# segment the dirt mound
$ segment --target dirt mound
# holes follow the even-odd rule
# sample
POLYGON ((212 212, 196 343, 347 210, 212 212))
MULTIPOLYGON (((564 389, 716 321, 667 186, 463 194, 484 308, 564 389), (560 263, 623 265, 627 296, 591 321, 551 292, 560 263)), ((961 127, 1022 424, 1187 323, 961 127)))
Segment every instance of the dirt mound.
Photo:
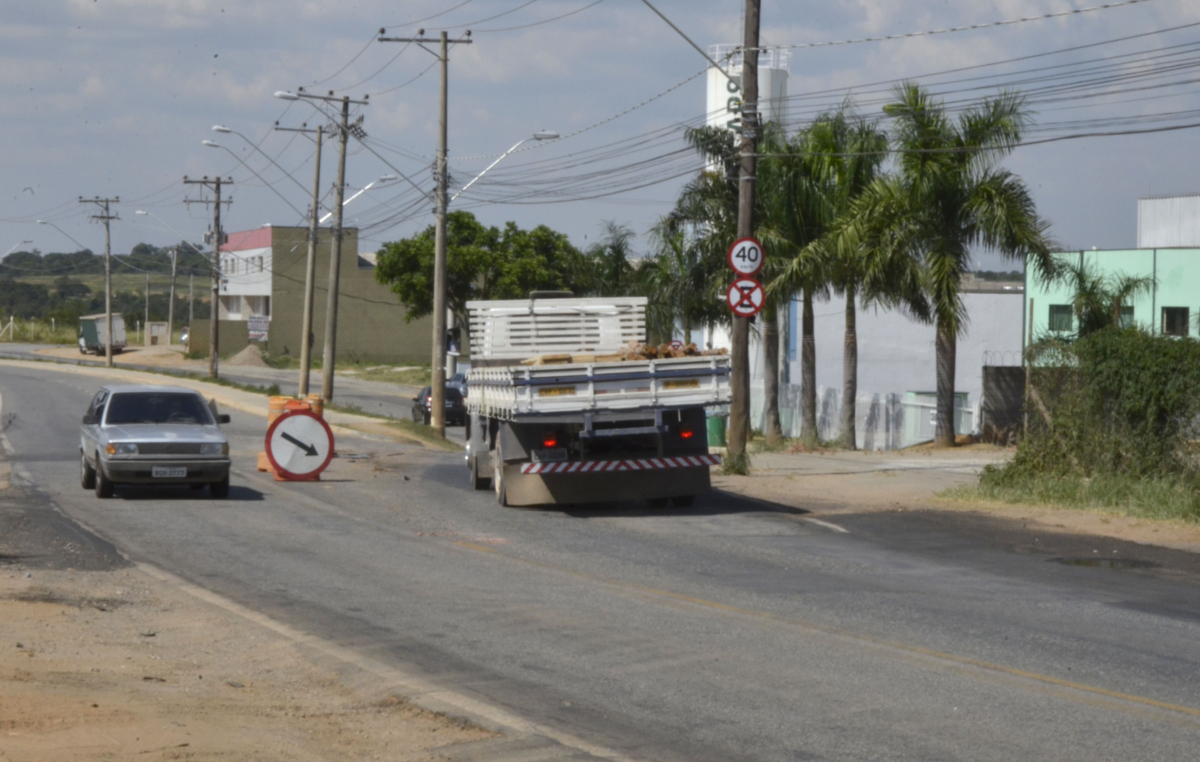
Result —
POLYGON ((257 345, 252 344, 222 363, 228 366, 238 366, 271 367, 263 360, 261 351, 257 345))

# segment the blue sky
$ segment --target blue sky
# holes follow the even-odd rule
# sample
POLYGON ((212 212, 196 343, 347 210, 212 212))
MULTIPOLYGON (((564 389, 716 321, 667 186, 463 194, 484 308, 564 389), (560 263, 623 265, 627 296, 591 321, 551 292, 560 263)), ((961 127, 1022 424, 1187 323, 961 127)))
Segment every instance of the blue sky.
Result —
MULTIPOLYGON (((331 2, 296 0, 40 0, 36 3, 5 3, 0 13, 0 98, 9 149, 0 156, 0 246, 31 238, 42 252, 75 249, 65 236, 34 221, 46 217, 89 248, 103 249, 103 232, 76 197, 121 196, 112 240, 118 253, 142 241, 166 246, 179 238, 168 226, 198 241, 209 223, 203 207, 186 207, 182 176, 229 175, 236 180, 226 230, 299 223, 312 177, 312 143, 272 128, 325 121, 311 106, 272 98, 274 91, 296 89, 372 97, 362 112, 368 145, 351 144, 347 175, 351 191, 397 169, 428 191, 437 129, 437 70, 432 56, 418 47, 372 41, 382 26, 393 36, 472 30, 473 45, 454 46, 451 57, 449 138, 453 177, 459 187, 513 143, 543 128, 571 136, 514 153, 457 202, 491 224, 551 225, 583 247, 595 240, 604 219, 626 224, 638 232, 637 248, 648 247, 644 232, 667 210, 695 159, 682 150, 681 127, 704 118, 703 76, 624 114, 704 70, 704 60, 639 0, 430 0, 331 2), (235 128, 295 178, 291 179, 236 135, 210 132, 215 123, 235 128), (230 151, 201 146, 210 138, 230 151)), ((866 116, 876 117, 890 80, 913 77, 957 104, 986 96, 1005 84, 1031 90, 1036 123, 1030 139, 1062 138, 1083 133, 1156 129, 1200 121, 1200 91, 1187 45, 1200 38, 1200 27, 1166 30, 1200 22, 1200 4, 1184 0, 1149 0, 1131 5, 976 30, 792 50, 789 94, 795 123, 850 96, 866 116)), ((1068 247, 1126 248, 1135 245, 1137 197, 1200 191, 1193 159, 1200 129, 1066 140, 1019 148, 1004 164, 1027 181, 1056 238, 1068 247)), ((798 46, 935 30, 1052 14, 1104 4, 1095 0, 1007 0, 964 3, 881 0, 826 3, 764 0, 762 33, 766 45, 798 46)), ((364 250, 411 234, 431 223, 431 205, 403 180, 373 188, 346 208, 347 224, 363 226, 364 250)), ((741 0, 656 0, 655 4, 702 46, 741 39, 741 0)), ((332 187, 336 146, 326 143, 322 186, 332 187)), ((1004 266, 984 255, 983 267, 1004 266)))

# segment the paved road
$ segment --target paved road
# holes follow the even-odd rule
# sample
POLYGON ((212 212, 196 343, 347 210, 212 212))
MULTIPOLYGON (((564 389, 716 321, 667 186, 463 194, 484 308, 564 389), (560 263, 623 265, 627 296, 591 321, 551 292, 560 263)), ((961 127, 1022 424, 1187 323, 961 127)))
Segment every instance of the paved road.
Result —
POLYGON ((1104 540, 1039 536, 996 520, 917 513, 842 515, 834 527, 815 524, 806 515, 717 494, 684 511, 659 511, 635 505, 534 510, 500 509, 489 494, 470 491, 459 456, 376 442, 340 440, 342 453, 369 457, 337 460, 320 485, 278 484, 247 468, 260 444, 265 422, 239 415, 229 427, 237 464, 231 500, 221 502, 167 489, 119 490, 117 499, 101 502, 77 486, 77 421, 91 393, 90 381, 42 368, 0 371, 4 422, 16 470, 27 472, 38 492, 135 560, 149 562, 284 623, 630 759, 728 762, 739 760, 1192 760, 1200 742, 1200 581, 1193 556, 1104 540), (1137 561, 1159 564, 1157 568, 1109 568, 1137 561))
MULTIPOLYGON (((365 413, 411 420, 412 398, 420 391, 420 387, 367 381, 339 374, 336 378, 334 398, 338 406, 361 409, 365 413)), ((223 365, 218 371, 222 378, 241 384, 264 387, 277 384, 285 394, 295 393, 298 383, 298 370, 223 365)), ((37 354, 38 350, 48 348, 52 345, 10 343, 0 345, 0 357, 16 359, 34 359, 42 361, 69 362, 37 354)), ((134 370, 147 370, 162 373, 178 373, 182 375, 195 375, 188 371, 169 366, 126 364, 118 366, 134 370)), ((446 437, 459 441, 465 441, 465 432, 463 426, 447 427, 446 437)), ((321 370, 313 370, 310 376, 310 388, 320 392, 322 381, 321 370)), ((80 356, 78 360, 73 358, 68 364, 104 365, 104 360, 80 356)))

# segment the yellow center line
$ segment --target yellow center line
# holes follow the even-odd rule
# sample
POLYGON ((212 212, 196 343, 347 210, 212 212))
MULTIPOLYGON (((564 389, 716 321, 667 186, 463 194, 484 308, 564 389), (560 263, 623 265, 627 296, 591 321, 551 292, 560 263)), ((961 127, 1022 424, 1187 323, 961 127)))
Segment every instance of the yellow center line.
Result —
POLYGON ((603 577, 508 554, 492 548, 461 541, 451 541, 456 545, 467 549, 485 552, 526 565, 557 572, 579 578, 656 597, 661 597, 727 613, 745 616, 882 647, 967 666, 977 669, 1025 679, 1048 685, 1200 718, 1200 709, 1170 703, 1143 696, 1125 693, 968 657, 826 626, 820 625, 655 588, 603 577))

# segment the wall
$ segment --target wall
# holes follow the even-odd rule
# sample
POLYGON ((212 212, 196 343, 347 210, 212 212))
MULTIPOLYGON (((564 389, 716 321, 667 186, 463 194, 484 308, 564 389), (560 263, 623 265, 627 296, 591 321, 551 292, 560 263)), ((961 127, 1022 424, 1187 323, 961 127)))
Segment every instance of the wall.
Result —
MULTIPOLYGON (((347 228, 344 233, 341 258, 336 352, 338 359, 401 365, 427 365, 431 362, 432 321, 428 318, 406 323, 404 319, 405 309, 389 289, 375 282, 373 268, 359 266, 357 229, 347 228)), ((268 348, 273 355, 300 355, 308 228, 275 227, 272 235, 274 270, 272 289, 271 320, 268 348)), ((322 229, 319 235, 316 255, 313 321, 313 357, 318 360, 323 354, 331 243, 330 230, 322 229)))
POLYGON ((1138 199, 1138 247, 1144 249, 1200 246, 1200 195, 1176 196, 1138 199))
MULTIPOLYGON (((916 443, 906 439, 905 415, 929 415, 919 394, 936 390, 935 327, 921 324, 900 311, 859 307, 857 312, 858 394, 856 405, 858 447, 877 449, 891 449, 916 443)), ((967 395, 956 420, 959 434, 978 430, 985 353, 991 364, 1020 365, 1022 308, 1021 291, 998 293, 967 292, 962 295, 969 318, 964 335, 958 339, 956 358, 956 391, 967 395)), ((842 367, 845 329, 845 298, 836 296, 814 304, 814 331, 817 368, 818 425, 821 438, 832 439, 839 435, 841 425, 842 367)), ((799 435, 800 366, 797 342, 789 340, 799 336, 799 303, 789 313, 781 356, 787 359, 786 376, 792 383, 781 385, 781 419, 786 436, 799 435)), ((762 346, 755 336, 751 344, 752 390, 751 402, 752 426, 760 428, 763 420, 762 346)))
MULTIPOLYGON (((218 320, 218 348, 220 357, 229 357, 248 347, 248 323, 244 320, 218 320)), ((209 351, 209 344, 210 324, 208 320, 197 319, 190 325, 189 344, 189 352, 199 353, 207 358, 209 351)))

